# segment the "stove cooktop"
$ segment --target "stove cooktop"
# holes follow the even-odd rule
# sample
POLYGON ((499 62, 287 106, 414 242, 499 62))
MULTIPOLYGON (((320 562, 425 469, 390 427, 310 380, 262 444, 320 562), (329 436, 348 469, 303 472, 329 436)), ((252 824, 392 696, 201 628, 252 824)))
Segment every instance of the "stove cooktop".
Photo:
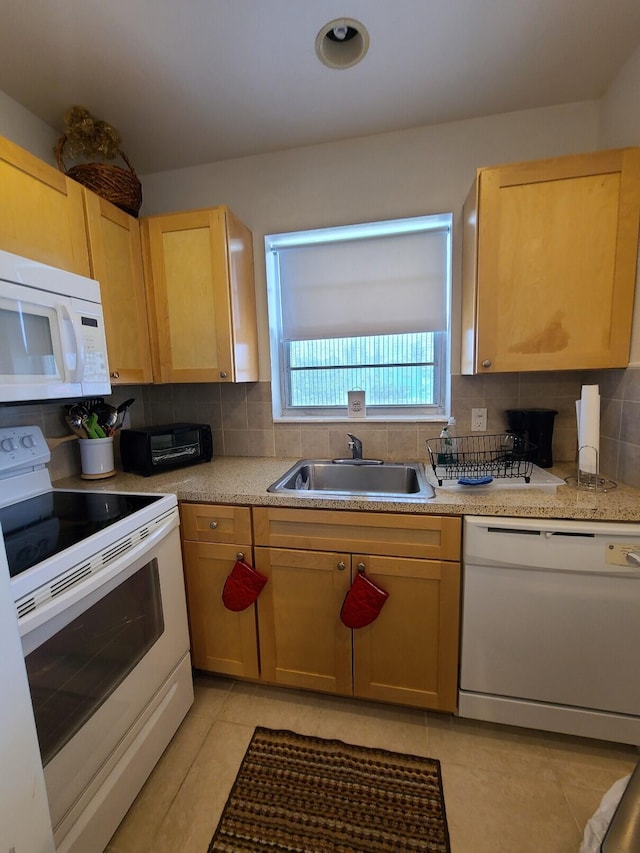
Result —
POLYGON ((11 578, 16 576, 48 558, 119 522, 146 507, 160 500, 161 495, 52 490, 0 509, 0 517, 11 578))

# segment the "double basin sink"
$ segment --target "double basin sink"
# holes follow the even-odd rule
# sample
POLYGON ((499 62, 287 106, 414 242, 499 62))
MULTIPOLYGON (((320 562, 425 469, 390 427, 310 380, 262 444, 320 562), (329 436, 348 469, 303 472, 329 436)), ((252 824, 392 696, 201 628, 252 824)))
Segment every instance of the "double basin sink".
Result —
POLYGON ((282 494, 296 494, 319 497, 325 495, 360 496, 403 499, 410 498, 418 501, 435 497, 434 487, 427 481, 423 463, 406 463, 384 462, 377 460, 335 460, 300 460, 280 478, 268 488, 268 492, 282 494))

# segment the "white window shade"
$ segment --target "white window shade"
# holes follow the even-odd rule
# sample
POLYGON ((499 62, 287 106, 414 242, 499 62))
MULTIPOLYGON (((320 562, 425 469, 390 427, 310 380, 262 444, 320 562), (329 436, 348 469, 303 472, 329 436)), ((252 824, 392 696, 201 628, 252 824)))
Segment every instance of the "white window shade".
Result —
POLYGON ((380 237, 300 246, 282 246, 275 250, 278 255, 282 320, 282 336, 284 340, 305 340, 447 330, 448 229, 439 229, 380 237))

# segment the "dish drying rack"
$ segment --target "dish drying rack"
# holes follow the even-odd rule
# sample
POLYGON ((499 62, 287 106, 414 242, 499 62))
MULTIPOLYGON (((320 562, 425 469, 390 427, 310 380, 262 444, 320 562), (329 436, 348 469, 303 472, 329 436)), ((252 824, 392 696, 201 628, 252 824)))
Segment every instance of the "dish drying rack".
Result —
POLYGON ((524 438, 516 434, 504 433, 505 434, 474 436, 452 436, 427 439, 426 443, 431 465, 440 487, 444 480, 453 480, 478 481, 484 478, 523 478, 526 483, 530 482, 533 465, 533 456, 537 447, 524 438))

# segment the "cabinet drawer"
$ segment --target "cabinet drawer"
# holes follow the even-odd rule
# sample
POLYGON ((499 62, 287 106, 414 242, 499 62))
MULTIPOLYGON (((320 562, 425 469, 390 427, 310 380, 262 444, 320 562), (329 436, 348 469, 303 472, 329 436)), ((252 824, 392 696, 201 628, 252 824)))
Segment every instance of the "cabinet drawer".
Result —
POLYGON ((253 510, 255 545, 312 550, 359 552, 382 555, 460 560, 461 522, 459 517, 349 511, 291 509, 256 506, 253 510))
POLYGON ((251 512, 248 507, 206 504, 189 503, 181 502, 180 510, 183 539, 203 542, 226 543, 250 546, 252 541, 251 530, 251 512))

